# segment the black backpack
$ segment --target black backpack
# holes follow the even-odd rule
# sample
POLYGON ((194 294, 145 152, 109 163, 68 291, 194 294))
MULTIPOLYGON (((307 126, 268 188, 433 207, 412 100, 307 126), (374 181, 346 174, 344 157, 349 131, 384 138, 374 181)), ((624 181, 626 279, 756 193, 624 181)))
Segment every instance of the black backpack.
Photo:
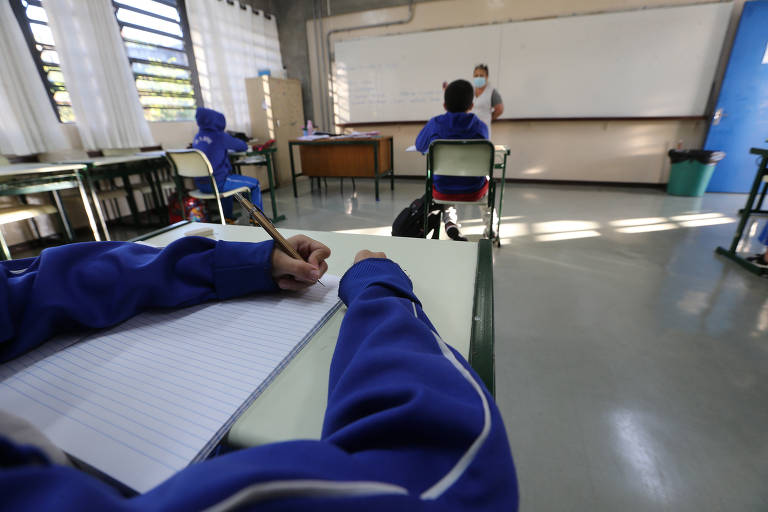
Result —
MULTIPOLYGON (((424 230, 424 216, 426 205, 426 194, 415 200, 407 207, 400 212, 393 223, 392 228, 392 236, 418 238, 426 238, 424 230)), ((432 232, 432 238, 436 240, 439 236, 439 230, 441 218, 441 208, 434 203, 431 203, 427 226, 427 233, 432 232)))

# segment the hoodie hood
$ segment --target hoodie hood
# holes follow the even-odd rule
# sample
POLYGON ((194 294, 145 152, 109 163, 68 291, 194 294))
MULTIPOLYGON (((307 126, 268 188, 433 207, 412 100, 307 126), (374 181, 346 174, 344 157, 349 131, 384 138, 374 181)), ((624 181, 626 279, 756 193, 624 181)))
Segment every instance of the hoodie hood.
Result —
POLYGON ((198 107, 196 111, 196 121, 199 128, 203 130, 223 131, 226 126, 226 120, 223 114, 214 110, 202 107, 198 107))
POLYGON ((480 133, 481 129, 478 125, 482 123, 477 116, 472 113, 466 113, 462 112, 456 113, 448 112, 438 117, 441 128, 440 137, 448 139, 459 139, 466 138, 468 133, 480 133))

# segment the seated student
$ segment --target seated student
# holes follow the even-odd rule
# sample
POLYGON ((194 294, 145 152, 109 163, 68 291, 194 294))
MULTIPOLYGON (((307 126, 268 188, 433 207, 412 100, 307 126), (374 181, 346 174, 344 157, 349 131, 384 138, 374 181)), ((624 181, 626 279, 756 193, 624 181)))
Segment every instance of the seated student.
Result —
MULTIPOLYGON (((41 435, 19 435, 11 430, 30 426, 0 414, 0 493, 3 509, 14 510, 184 510, 215 509, 347 511, 435 510, 446 511, 516 511, 518 499, 515 471, 501 417, 492 397, 461 355, 443 342, 423 311, 406 274, 382 253, 360 251, 341 281, 338 295, 348 307, 331 364, 327 406, 321 439, 284 442, 236 451, 187 467, 151 491, 128 499, 99 479, 66 465, 67 457, 41 435)), ((177 307, 252 293, 302 288, 317 281, 326 270, 330 249, 302 235, 288 239, 307 261, 292 260, 270 242, 250 244, 187 236, 162 250, 138 244, 114 242, 72 244, 45 250, 38 258, 0 262, 0 361, 7 361, 39 345, 60 332, 114 325, 147 308, 177 307)))
MULTIPOLYGON (((432 141, 439 139, 486 139, 488 135, 488 128, 476 115, 468 112, 473 108, 474 88, 468 81, 459 79, 452 82, 444 88, 444 107, 447 113, 431 118, 418 135, 415 144, 417 150, 423 153, 427 152, 432 141)), ((486 194, 488 186, 488 179, 483 177, 434 176, 434 197, 443 200, 450 200, 452 196, 459 196, 454 200, 474 201, 486 194)), ((443 218, 447 235, 454 240, 466 241, 467 239, 460 234, 455 205, 450 204, 443 207, 443 218)))
POLYGON ((763 254, 758 254, 745 258, 750 262, 754 264, 759 267, 763 268, 768 269, 768 223, 766 223, 761 232, 758 236, 758 240, 767 247, 763 254))
MULTIPOLYGON (((206 156, 211 164, 215 181, 220 193, 244 186, 251 188, 251 202, 262 209, 262 200, 259 180, 253 177, 231 174, 232 168, 228 153, 229 150, 241 152, 249 150, 247 143, 230 135, 225 132, 226 122, 225 116, 221 113, 208 108, 198 107, 196 113, 196 119, 199 129, 191 147, 201 150, 206 156)), ((235 222, 233 214, 233 197, 221 198, 222 208, 226 221, 231 224, 235 222)), ((204 178, 196 178, 195 183, 199 190, 205 193, 214 193, 209 180, 204 178)))

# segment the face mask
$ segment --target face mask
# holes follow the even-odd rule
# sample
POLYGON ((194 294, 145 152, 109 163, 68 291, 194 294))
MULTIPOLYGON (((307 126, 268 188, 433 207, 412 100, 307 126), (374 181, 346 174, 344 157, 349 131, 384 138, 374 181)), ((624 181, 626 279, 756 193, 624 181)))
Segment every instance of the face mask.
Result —
POLYGON ((473 78, 474 84, 477 88, 481 88, 486 85, 486 78, 481 76, 473 78))

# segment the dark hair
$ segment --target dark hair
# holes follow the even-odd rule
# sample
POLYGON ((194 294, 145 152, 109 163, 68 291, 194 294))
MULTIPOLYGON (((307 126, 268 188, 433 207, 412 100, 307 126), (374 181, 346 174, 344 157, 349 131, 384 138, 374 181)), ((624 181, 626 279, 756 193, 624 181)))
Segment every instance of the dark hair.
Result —
POLYGON ((466 80, 460 79, 452 82, 447 86, 444 92, 444 100, 447 111, 455 113, 460 112, 465 112, 470 109, 473 102, 474 92, 473 86, 466 80))
POLYGON ((483 63, 476 65, 473 71, 476 70, 480 69, 484 71, 487 77, 489 74, 488 66, 485 64, 481 64, 483 63))

